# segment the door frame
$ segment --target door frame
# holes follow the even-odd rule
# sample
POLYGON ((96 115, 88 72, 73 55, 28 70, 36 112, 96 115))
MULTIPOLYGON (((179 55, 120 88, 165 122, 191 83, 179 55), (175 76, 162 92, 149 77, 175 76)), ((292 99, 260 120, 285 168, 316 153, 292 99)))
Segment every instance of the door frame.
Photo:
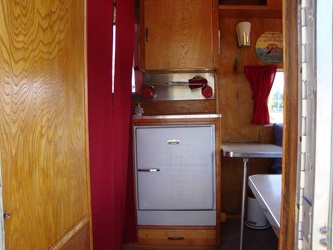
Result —
POLYGON ((4 221, 3 203, 2 188, 2 165, 1 150, 0 153, 0 249, 5 250, 5 238, 4 221))
POLYGON ((298 19, 298 7, 299 1, 294 1, 282 0, 282 4, 283 8, 282 12, 284 48, 283 56, 284 60, 284 75, 285 79, 284 94, 284 129, 283 148, 282 171, 282 194, 281 215, 279 241, 279 249, 295 249, 295 216, 297 168, 298 142, 298 120, 294 118, 298 116, 298 78, 299 72, 298 57, 294 55, 298 55, 298 27, 297 23, 298 19))

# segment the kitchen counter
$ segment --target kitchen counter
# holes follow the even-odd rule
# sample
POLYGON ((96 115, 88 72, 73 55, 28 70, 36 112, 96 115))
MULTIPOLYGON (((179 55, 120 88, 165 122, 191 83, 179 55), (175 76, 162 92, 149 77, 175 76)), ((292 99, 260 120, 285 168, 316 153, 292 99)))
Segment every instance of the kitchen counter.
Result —
POLYGON ((209 118, 220 118, 223 116, 220 114, 182 114, 180 115, 161 115, 149 116, 145 116, 133 115, 133 119, 135 120, 144 119, 144 120, 149 119, 197 119, 204 118, 202 119, 209 118))

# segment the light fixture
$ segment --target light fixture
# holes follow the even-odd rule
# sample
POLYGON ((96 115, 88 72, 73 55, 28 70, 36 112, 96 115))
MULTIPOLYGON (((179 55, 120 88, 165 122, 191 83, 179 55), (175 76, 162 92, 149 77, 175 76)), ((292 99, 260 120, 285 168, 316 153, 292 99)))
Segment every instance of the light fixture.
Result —
POLYGON ((249 22, 241 22, 237 24, 236 28, 238 43, 238 47, 250 47, 250 41, 251 23, 249 22))

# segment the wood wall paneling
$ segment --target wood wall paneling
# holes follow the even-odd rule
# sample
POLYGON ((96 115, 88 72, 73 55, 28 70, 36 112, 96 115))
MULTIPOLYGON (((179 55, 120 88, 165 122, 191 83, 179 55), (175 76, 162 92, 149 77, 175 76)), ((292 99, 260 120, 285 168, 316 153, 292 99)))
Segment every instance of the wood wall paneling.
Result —
POLYGON ((89 223, 86 223, 81 229, 76 232, 75 233, 72 238, 69 239, 64 246, 59 249, 63 250, 86 250, 91 249, 90 246, 91 245, 90 238, 90 228, 89 223))
MULTIPOLYGON (((259 125, 255 125, 251 124, 253 112, 253 106, 252 91, 243 69, 244 65, 260 65, 264 64, 257 58, 255 51, 255 44, 258 37, 263 33, 267 31, 278 31, 282 32, 282 20, 276 19, 260 19, 220 18, 219 21, 221 33, 221 52, 219 64, 219 76, 218 87, 219 109, 223 117, 222 128, 223 142, 247 142, 272 142, 272 128, 259 125), (248 21, 252 23, 251 34, 251 47, 247 48, 238 48, 235 28, 238 23, 244 21, 248 21)), ((284 67, 280 63, 279 68, 284 67)))
MULTIPOLYGON (((0 130, 0 149, 1 153, 4 212, 12 215, 10 219, 5 220, 5 231, 6 249, 47 249, 56 242, 84 217, 90 217, 89 179, 87 148, 87 124, 85 27, 85 1, 17 1, 3 0, 0 5, 0 130)), ((88 231, 84 237, 91 237, 88 231)))
MULTIPOLYGON (((212 114, 216 113, 215 100, 211 99, 207 100, 195 100, 173 101, 156 101, 150 102, 148 101, 144 102, 140 102, 141 107, 145 110, 143 115, 163 115, 186 114, 212 114)), ((133 112, 134 114, 134 109, 138 104, 137 102, 133 102, 133 112)))
MULTIPOLYGON (((218 70, 219 74, 218 87, 218 94, 219 110, 222 115, 221 132, 222 138, 222 142, 249 142, 270 143, 274 143, 274 138, 272 126, 255 125, 251 124, 253 108, 252 90, 243 70, 244 65, 260 65, 264 64, 257 58, 255 51, 255 44, 258 37, 263 33, 267 31, 277 31, 282 32, 282 20, 270 18, 225 18, 220 16, 219 21, 219 25, 221 32, 221 51, 218 70), (247 21, 251 22, 251 47, 247 48, 238 48, 235 28, 238 23, 243 21, 247 21)), ((222 157, 221 161, 222 169, 222 204, 222 212, 229 214, 239 214, 241 207, 241 197, 243 164, 241 159, 222 157)), ((249 164, 249 175, 259 173, 268 173, 268 169, 273 159, 250 159, 249 164)), ((282 63, 277 67, 282 68, 282 63)))
POLYGON ((80 221, 72 228, 55 244, 49 249, 52 250, 89 250, 92 242, 91 241, 90 233, 91 231, 90 219, 88 215, 80 221))

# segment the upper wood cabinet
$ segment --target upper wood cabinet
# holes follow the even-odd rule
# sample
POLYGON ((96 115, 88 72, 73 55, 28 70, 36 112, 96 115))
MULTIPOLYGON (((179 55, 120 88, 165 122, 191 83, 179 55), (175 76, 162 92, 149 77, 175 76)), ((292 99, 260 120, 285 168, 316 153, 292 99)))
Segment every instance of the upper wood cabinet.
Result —
POLYGON ((140 32, 141 36, 140 43, 140 69, 146 71, 162 71, 166 70, 171 71, 189 71, 212 70, 216 68, 218 49, 218 0, 140 0, 140 32))

